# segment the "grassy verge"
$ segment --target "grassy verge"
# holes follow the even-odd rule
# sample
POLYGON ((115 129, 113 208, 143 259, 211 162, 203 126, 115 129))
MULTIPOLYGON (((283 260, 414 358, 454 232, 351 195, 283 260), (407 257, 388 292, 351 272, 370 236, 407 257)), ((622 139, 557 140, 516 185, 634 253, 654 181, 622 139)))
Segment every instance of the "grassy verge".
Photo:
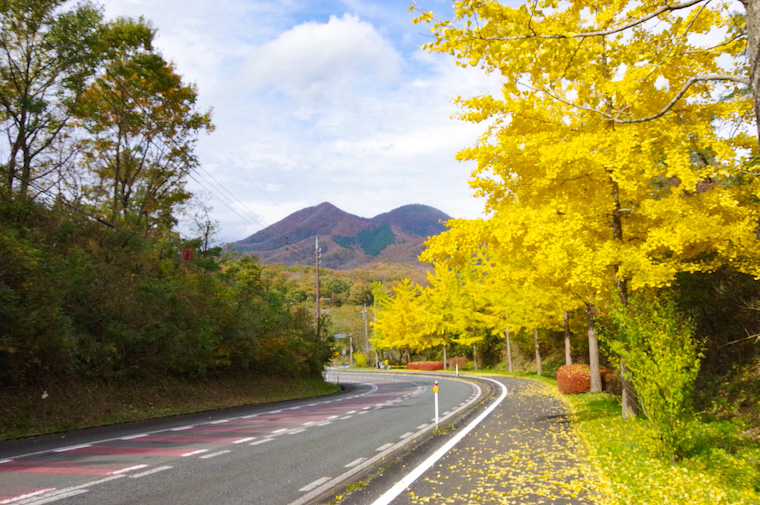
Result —
POLYGON ((176 379, 156 378, 120 383, 59 383, 46 385, 47 398, 42 399, 42 391, 36 389, 0 389, 0 440, 8 440, 36 435, 66 431, 87 427, 156 418, 225 408, 326 395, 338 390, 339 386, 324 382, 321 377, 280 378, 276 377, 238 377, 231 378, 189 382, 176 379))
POLYGON ((623 421, 620 414, 620 407, 616 398, 605 394, 568 396, 576 418, 576 431, 589 448, 592 459, 600 473, 600 490, 612 497, 610 503, 645 505, 671 503, 701 505, 740 504, 760 504, 760 443, 742 435, 730 422, 701 424, 697 430, 692 449, 685 459, 675 462, 658 456, 658 444, 650 423, 643 419, 623 421))

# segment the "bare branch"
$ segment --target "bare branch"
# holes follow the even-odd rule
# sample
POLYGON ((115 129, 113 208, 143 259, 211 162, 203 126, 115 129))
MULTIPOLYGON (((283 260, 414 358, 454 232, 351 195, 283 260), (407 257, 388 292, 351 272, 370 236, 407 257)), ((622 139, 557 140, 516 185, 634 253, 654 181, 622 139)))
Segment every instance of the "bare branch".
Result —
MULTIPOLYGON (((538 34, 534 32, 530 35, 506 37, 486 37, 478 36, 477 38, 487 41, 509 41, 524 40, 533 38, 550 39, 566 39, 596 37, 602 37, 618 33, 642 24, 666 12, 674 11, 684 9, 705 1, 706 0, 687 0, 687 1, 677 4, 663 6, 641 18, 630 21, 620 26, 605 30, 601 30, 568 34, 538 34)), ((532 27, 528 27, 533 31, 532 27)))
POLYGON ((728 74, 705 74, 694 76, 688 80, 673 98, 662 110, 655 114, 644 118, 626 119, 622 119, 617 116, 613 116, 603 111, 571 102, 556 94, 544 88, 537 88, 527 85, 525 86, 535 91, 541 92, 558 101, 572 107, 582 110, 599 114, 603 116, 608 120, 620 124, 629 124, 640 123, 653 120, 663 116, 675 106, 680 101, 691 86, 698 82, 717 81, 727 81, 739 83, 748 86, 750 85, 749 78, 745 77, 728 74))

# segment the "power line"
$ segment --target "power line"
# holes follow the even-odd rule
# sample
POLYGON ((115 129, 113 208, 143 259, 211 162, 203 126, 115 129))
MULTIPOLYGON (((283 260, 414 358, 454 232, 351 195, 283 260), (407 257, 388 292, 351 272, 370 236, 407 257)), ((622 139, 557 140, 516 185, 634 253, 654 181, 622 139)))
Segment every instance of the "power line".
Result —
MULTIPOLYGON (((249 224, 260 229, 263 229, 269 226, 265 221, 252 211, 241 201, 236 197, 209 172, 199 163, 192 162, 186 158, 186 154, 179 143, 170 137, 168 139, 174 146, 177 152, 182 153, 180 154, 187 166, 186 172, 199 186, 209 191, 223 204, 249 224), (191 171, 206 181, 212 179, 221 190, 221 191, 215 187, 205 185, 197 179, 191 176, 191 171), (240 207, 252 217, 251 219, 241 213, 240 207), (203 170, 208 175, 208 179, 201 174, 200 170, 203 170)), ((151 114, 129 91, 124 82, 107 70, 105 75, 109 75, 121 88, 124 93, 131 98, 135 106, 141 110, 147 118, 151 118, 151 114)), ((137 118, 144 127, 149 131, 153 131, 150 125, 141 117, 137 118)), ((159 136, 158 139, 166 148, 170 148, 165 138, 159 136)), ((115 97, 120 98, 112 88, 108 87, 104 88, 115 97)), ((149 137, 148 142, 153 143, 154 137, 149 137)), ((174 167, 179 168, 175 163, 174 167)))
MULTIPOLYGON (((16 176, 21 180, 27 183, 28 187, 32 188, 38 191, 38 195, 45 195, 72 210, 84 216, 88 219, 99 223, 130 239, 138 242, 151 249, 158 252, 162 255, 173 258, 177 261, 197 270, 201 271, 205 274, 211 274, 226 284, 234 286, 252 293, 255 292, 249 287, 241 284, 231 279, 219 275, 215 272, 206 269, 199 265, 169 253, 168 251, 164 250, 134 234, 120 228, 114 224, 90 213, 66 201, 60 193, 55 195, 50 194, 51 188, 44 188, 29 180, 20 176, 16 176)), ((10 175, 9 171, 0 166, 0 171, 10 175)), ((180 233, 176 232, 181 237, 180 233)))

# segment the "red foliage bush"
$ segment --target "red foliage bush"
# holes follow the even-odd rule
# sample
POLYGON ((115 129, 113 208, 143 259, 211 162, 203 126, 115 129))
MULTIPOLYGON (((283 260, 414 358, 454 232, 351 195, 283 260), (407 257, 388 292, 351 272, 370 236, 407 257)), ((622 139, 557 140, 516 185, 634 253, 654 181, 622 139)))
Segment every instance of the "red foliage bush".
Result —
MULTIPOLYGON (((590 369, 589 365, 584 364, 562 365, 557 372, 557 380, 559 391, 564 394, 575 394, 590 392, 590 369)), ((620 382, 616 374, 612 371, 600 366, 603 390, 611 394, 620 394, 620 382)))
POLYGON ((423 361, 419 362, 409 362, 406 366, 407 369, 412 370, 440 370, 444 368, 443 361, 423 361))
POLYGON ((454 368, 458 365, 460 370, 465 368, 465 367, 467 363, 467 359, 463 357, 452 357, 447 359, 449 368, 454 368))
POLYGON ((572 365, 565 365, 558 368, 557 375, 557 380, 559 391, 563 394, 576 394, 590 392, 590 369, 589 365, 577 364, 572 365))

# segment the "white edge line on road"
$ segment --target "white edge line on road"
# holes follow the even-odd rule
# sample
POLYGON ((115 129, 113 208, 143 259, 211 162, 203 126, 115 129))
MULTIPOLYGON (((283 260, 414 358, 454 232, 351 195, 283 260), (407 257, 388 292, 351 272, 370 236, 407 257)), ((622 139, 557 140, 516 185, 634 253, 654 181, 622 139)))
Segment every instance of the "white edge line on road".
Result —
MULTIPOLYGON (((357 474, 367 468, 382 460, 397 450, 408 444, 411 439, 404 439, 396 443, 362 463, 348 470, 341 475, 330 480, 290 503, 289 505, 304 505, 312 501, 323 493, 334 487, 339 485, 352 476, 357 474)), ((430 424, 428 427, 421 430, 414 434, 415 438, 423 435, 425 432, 433 429, 434 424, 430 424)), ((473 388, 480 393, 481 389, 478 385, 473 383, 473 388)), ((468 404, 472 403, 480 397, 478 393, 468 404)), ((482 377, 480 379, 489 380, 498 384, 503 387, 499 382, 482 377)), ((503 397, 495 402, 494 406, 502 401, 503 397)), ((452 378, 452 380, 461 380, 457 379, 452 378)))
POLYGON ((388 505, 400 494, 434 464, 440 459, 460 441, 485 419, 507 396, 507 390, 506 386, 499 382, 491 379, 483 378, 499 385, 502 389, 502 393, 498 400, 491 405, 473 421, 412 471, 372 503, 372 505, 388 505))

